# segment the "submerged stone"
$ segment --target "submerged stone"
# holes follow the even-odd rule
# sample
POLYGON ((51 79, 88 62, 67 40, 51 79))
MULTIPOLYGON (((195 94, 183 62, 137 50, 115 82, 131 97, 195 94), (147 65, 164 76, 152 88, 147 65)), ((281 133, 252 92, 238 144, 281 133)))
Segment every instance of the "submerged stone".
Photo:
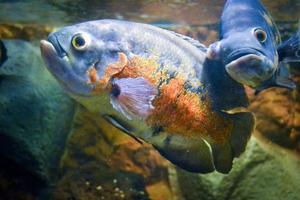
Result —
POLYGON ((260 139, 252 137, 245 152, 239 159, 234 162, 233 168, 230 174, 226 175, 215 173, 204 175, 193 174, 178 170, 178 178, 181 190, 185 200, 199 199, 212 200, 222 200, 229 199, 233 200, 260 199, 270 200, 279 199, 293 200, 298 199, 300 190, 299 181, 300 176, 296 172, 300 165, 299 158, 295 154, 288 150, 285 150, 265 139, 264 142, 260 139))
POLYGON ((75 105, 71 99, 66 95, 56 81, 52 78, 44 67, 40 57, 38 49, 29 43, 19 40, 5 40, 4 45, 6 46, 8 59, 0 68, 0 154, 16 163, 45 182, 52 182, 56 176, 60 158, 64 149, 66 139, 72 122, 75 105))
POLYGON ((157 151, 149 145, 139 143, 134 139, 123 133, 104 120, 101 116, 89 112, 82 107, 79 107, 76 112, 73 125, 70 134, 65 153, 61 162, 61 172, 62 178, 59 180, 54 192, 54 199, 58 200, 71 198, 76 199, 109 199, 135 199, 140 200, 144 199, 159 200, 163 197, 164 200, 173 200, 170 188, 168 182, 168 169, 169 163, 161 157, 157 151))
POLYGON ((131 172, 121 171, 112 169, 103 163, 96 162, 90 162, 82 166, 82 167, 67 171, 57 184, 57 188, 54 193, 53 199, 57 200, 76 199, 85 200, 83 199, 96 200, 108 199, 119 200, 147 200, 149 199, 147 191, 145 189, 145 184, 144 180, 142 176, 131 172))

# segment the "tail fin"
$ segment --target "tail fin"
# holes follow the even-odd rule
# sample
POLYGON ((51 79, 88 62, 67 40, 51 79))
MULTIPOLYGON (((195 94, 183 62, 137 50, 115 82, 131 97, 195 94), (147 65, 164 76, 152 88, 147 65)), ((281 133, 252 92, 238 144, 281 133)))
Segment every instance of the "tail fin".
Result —
POLYGON ((287 40, 281 43, 277 49, 279 57, 279 61, 288 62, 300 62, 300 28, 299 26, 299 30, 287 40))

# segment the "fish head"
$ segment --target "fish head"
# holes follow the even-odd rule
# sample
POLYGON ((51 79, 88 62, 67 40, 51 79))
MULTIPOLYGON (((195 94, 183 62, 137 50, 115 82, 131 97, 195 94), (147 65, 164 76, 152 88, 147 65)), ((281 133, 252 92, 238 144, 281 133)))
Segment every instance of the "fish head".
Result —
POLYGON ((111 63, 114 63, 118 61, 120 52, 125 52, 124 43, 119 33, 121 31, 116 31, 112 23, 104 21, 102 22, 92 21, 65 27, 57 31, 50 34, 46 40, 42 40, 40 45, 42 56, 48 69, 53 75, 69 93, 81 96, 89 96, 95 94, 95 89, 97 86, 100 93, 102 87, 98 87, 98 82, 104 77, 107 66, 111 63))
POLYGON ((278 65, 278 55, 276 49, 276 45, 273 41, 271 36, 268 34, 268 30, 266 30, 260 27, 254 27, 244 30, 232 31, 224 38, 220 41, 211 45, 208 51, 211 57, 217 58, 222 60, 224 64, 226 71, 232 79, 244 85, 249 86, 253 88, 259 87, 263 82, 271 78, 275 72, 278 65))

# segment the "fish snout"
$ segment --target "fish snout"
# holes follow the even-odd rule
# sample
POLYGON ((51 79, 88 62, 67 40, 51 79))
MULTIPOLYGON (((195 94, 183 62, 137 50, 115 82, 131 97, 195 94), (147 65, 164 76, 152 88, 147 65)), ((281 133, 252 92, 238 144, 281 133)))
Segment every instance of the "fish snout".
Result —
POLYGON ((65 50, 64 50, 57 37, 55 34, 56 33, 51 33, 48 37, 47 39, 49 43, 50 42, 52 44, 56 51, 58 56, 61 58, 65 57, 66 55, 67 57, 67 54, 65 50))
POLYGON ((276 69, 276 64, 274 63, 267 57, 261 54, 257 53, 258 54, 249 54, 241 55, 241 56, 225 65, 226 72, 228 73, 231 78, 240 83, 249 86, 253 88, 255 88, 261 84, 263 82, 271 78, 274 73, 275 73, 276 69))

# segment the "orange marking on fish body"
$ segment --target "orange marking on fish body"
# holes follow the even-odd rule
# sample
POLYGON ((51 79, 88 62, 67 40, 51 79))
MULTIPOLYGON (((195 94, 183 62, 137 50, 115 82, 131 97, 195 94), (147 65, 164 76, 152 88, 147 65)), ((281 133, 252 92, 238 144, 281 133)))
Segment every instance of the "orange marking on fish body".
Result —
MULTIPOLYGON (((150 126, 162 126, 166 132, 174 134, 179 134, 187 136, 197 135, 212 138, 215 142, 224 143, 229 138, 233 126, 231 120, 226 120, 213 111, 210 106, 210 102, 207 94, 200 94, 194 93, 185 89, 184 85, 186 78, 182 74, 178 74, 167 83, 166 80, 160 87, 160 95, 155 98, 152 102, 154 109, 146 119, 146 123, 150 126), (201 101, 201 95, 205 95, 206 100, 201 101)), ((147 59, 136 56, 130 60, 124 59, 125 54, 120 54, 119 62, 108 66, 104 76, 99 82, 102 88, 108 88, 109 81, 112 78, 133 78, 142 77, 149 81, 154 87, 158 87, 160 81, 169 79, 170 75, 165 69, 158 69, 159 66, 155 59, 147 59)))
POLYGON ((90 68, 90 70, 89 68, 87 72, 90 80, 89 79, 89 83, 95 83, 99 80, 98 79, 97 71, 94 66, 90 68))
POLYGON ((186 136, 197 135, 210 137, 215 141, 221 143, 225 142, 229 138, 232 127, 231 123, 218 116, 216 113, 212 112, 208 100, 203 102, 201 100, 198 94, 188 91, 184 87, 184 79, 177 77, 169 82, 169 84, 165 84, 161 87, 160 94, 153 102, 154 110, 152 114, 148 117, 147 122, 149 124, 164 127, 165 132, 176 134, 181 134, 186 136))
POLYGON ((103 77, 99 80, 97 82, 95 87, 93 91, 96 92, 102 91, 103 89, 107 89, 109 84, 109 82, 113 76, 121 72, 124 68, 127 65, 128 61, 126 54, 122 53, 119 53, 119 59, 116 63, 110 64, 107 66, 103 77))
POLYGON ((124 68, 122 72, 115 75, 114 77, 119 78, 129 78, 127 77, 133 78, 142 77, 149 81, 150 83, 155 84, 157 83, 157 79, 156 72, 158 66, 157 62, 153 59, 146 59, 136 56, 132 58, 124 68))

